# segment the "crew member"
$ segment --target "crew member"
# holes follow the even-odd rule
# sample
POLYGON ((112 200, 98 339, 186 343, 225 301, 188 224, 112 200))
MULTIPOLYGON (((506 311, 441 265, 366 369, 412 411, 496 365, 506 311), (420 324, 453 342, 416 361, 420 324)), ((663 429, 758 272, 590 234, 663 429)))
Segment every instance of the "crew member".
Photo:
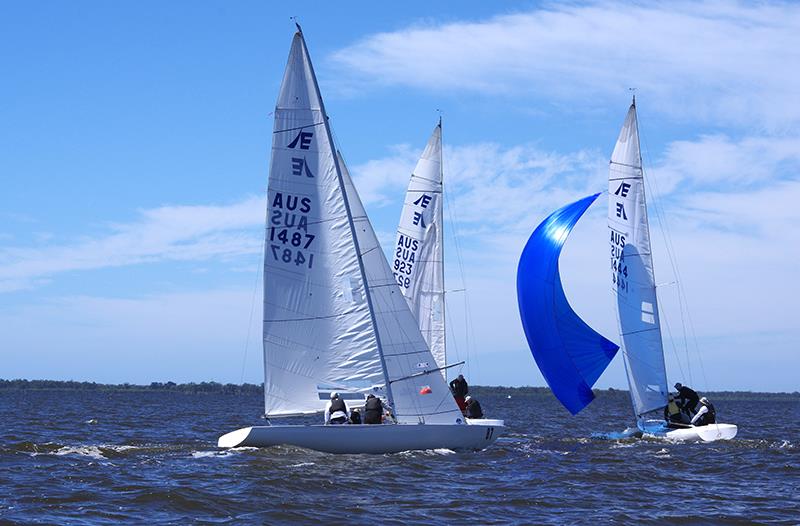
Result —
POLYGON ((677 382, 674 386, 677 391, 678 399, 678 404, 681 410, 682 410, 690 417, 695 413, 697 409, 696 407, 699 401, 699 395, 692 389, 677 382))
POLYGON ((482 409, 478 401, 472 397, 468 395, 465 399, 466 406, 466 410, 465 417, 473 419, 478 419, 483 418, 483 414, 482 409))
POLYGON ((382 400, 373 394, 369 394, 366 399, 363 414, 364 412, 363 423, 366 424, 381 424, 384 408, 382 400))
POLYGON ((331 399, 327 405, 325 411, 325 424, 343 424, 348 422, 349 418, 349 411, 345 402, 339 396, 338 392, 331 392, 331 399))
POLYGON ((716 423, 716 415, 714 407, 706 397, 703 397, 699 399, 700 406, 696 414, 690 422, 694 425, 701 426, 716 423))
POLYGON ((361 424, 362 422, 361 415, 358 409, 356 408, 351 412, 349 422, 351 424, 361 424))
POLYGON ((664 408, 664 419, 669 423, 682 423, 684 419, 683 415, 675 400, 675 396, 670 393, 668 400, 668 404, 664 408))
POLYGON ((460 375, 449 383, 451 392, 460 410, 465 414, 466 408, 466 398, 468 394, 468 385, 463 375, 460 375))

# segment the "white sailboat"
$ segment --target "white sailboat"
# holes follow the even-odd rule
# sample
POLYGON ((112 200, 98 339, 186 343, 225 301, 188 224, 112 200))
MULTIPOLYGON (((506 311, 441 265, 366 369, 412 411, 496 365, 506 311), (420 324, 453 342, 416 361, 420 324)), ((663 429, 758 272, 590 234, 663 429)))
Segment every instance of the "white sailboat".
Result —
POLYGON ((523 326, 532 354, 554 394, 573 415, 593 401, 592 387, 620 349, 623 354, 634 415, 642 433, 678 441, 710 441, 731 439, 737 434, 737 425, 718 423, 701 426, 668 427, 660 414, 668 402, 668 390, 651 249, 635 103, 634 98, 610 160, 608 216, 612 277, 612 289, 615 300, 621 343, 619 347, 593 330, 571 308, 563 289, 558 269, 558 258, 569 233, 582 215, 600 194, 590 196, 565 206, 549 215, 532 234, 520 258, 517 278, 518 300, 523 326))
POLYGON ((442 123, 440 118, 411 176, 398 226, 396 242, 394 246, 392 268, 398 284, 418 322, 421 331, 444 378, 448 367, 446 352, 443 223, 442 123))
POLYGON ((338 391, 351 407, 371 392, 383 398, 393 410, 394 423, 379 425, 268 425, 243 428, 220 437, 218 447, 293 445, 334 453, 383 453, 424 449, 481 449, 495 441, 502 425, 467 424, 441 376, 431 364, 435 361, 400 290, 340 155, 336 154, 329 123, 301 29, 297 27, 276 106, 268 194, 267 227, 264 266, 264 321, 265 415, 268 419, 321 413, 332 390, 338 391))
MULTIPOLYGON (((444 203, 442 148, 442 122, 440 117, 411 176, 398 226, 396 242, 393 248, 393 259, 392 268, 397 283, 418 323, 420 329, 436 362, 432 367, 438 369, 446 382, 446 369, 464 364, 464 362, 447 364, 444 271, 443 213, 444 203)), ((468 423, 501 426, 505 423, 501 420, 485 419, 468 419, 468 423)))
POLYGON ((667 429, 661 419, 648 419, 648 414, 661 410, 668 404, 668 392, 659 312, 652 258, 635 100, 633 99, 610 160, 608 216, 612 277, 612 292, 616 299, 618 325, 633 410, 639 427, 643 432, 681 440, 709 440, 734 438, 738 426, 723 423, 679 429, 667 429))

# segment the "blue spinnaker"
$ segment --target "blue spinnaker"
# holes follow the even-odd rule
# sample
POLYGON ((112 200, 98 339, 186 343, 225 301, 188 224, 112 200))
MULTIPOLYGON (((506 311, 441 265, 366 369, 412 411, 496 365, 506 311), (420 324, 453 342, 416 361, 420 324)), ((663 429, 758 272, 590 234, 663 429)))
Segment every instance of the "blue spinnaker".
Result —
POLYGON ((548 384, 557 398, 572 414, 576 414, 595 398, 591 388, 620 348, 589 327, 571 308, 564 293, 558 267, 558 259, 565 241, 578 220, 599 195, 599 193, 580 200, 561 208, 550 215, 538 226, 529 239, 520 258, 517 276, 518 303, 523 326, 532 354, 548 384))

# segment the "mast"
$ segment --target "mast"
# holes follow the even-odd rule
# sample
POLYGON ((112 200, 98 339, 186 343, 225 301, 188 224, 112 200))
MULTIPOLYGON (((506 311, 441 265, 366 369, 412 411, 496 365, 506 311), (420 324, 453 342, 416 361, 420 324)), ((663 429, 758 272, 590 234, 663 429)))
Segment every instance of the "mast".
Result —
MULTIPOLYGON (((441 192, 442 197, 438 212, 440 228, 437 233, 437 241, 441 247, 441 256, 442 292, 440 310, 442 318, 443 329, 444 328, 442 337, 443 341, 444 363, 447 364, 447 334, 446 330, 447 326, 445 307, 446 303, 445 299, 446 295, 444 253, 444 220, 443 216, 444 200, 444 181, 443 158, 443 136, 442 117, 440 113, 438 125, 440 132, 439 164, 440 168, 441 192)), ((447 380, 447 373, 443 370, 445 381, 447 380)))
POLYGON ((309 63, 312 81, 318 98, 323 119, 323 124, 332 152, 333 159, 340 191, 347 214, 347 218, 353 241, 367 301, 381 365, 384 376, 387 396, 390 405, 394 410, 394 404, 390 381, 383 352, 380 336, 375 317, 370 290, 358 241, 348 197, 343 183, 341 168, 328 121, 328 117, 324 105, 311 59, 307 47, 302 30, 299 24, 295 21, 303 46, 303 50, 309 63))

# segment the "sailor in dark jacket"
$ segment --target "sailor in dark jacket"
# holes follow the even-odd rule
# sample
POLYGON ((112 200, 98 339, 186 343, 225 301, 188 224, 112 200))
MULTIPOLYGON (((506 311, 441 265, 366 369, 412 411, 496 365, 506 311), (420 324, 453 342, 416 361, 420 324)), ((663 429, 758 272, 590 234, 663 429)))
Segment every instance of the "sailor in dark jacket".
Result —
POLYGON ((716 423, 716 415, 714 407, 707 398, 703 397, 699 399, 700 406, 696 414, 693 418, 691 422, 694 425, 701 426, 716 423))
POLYGON ((674 386, 678 393, 678 403, 682 410, 691 416, 695 413, 697 405, 700 399, 698 394, 690 388, 677 382, 674 386))
POLYGON ((366 424, 381 424, 384 408, 383 402, 379 398, 372 394, 369 394, 366 399, 363 414, 364 414, 363 423, 366 424))
POLYGON ((345 403, 336 392, 332 392, 330 401, 327 405, 325 411, 325 424, 343 424, 348 422, 349 418, 349 411, 345 403))
POLYGON ((466 396, 465 400, 466 402, 466 418, 477 419, 483 418, 483 414, 482 409, 478 401, 470 396, 466 396))
POLYGON ((460 410, 465 414, 466 406, 465 398, 468 394, 468 385, 463 375, 459 375, 456 379, 452 380, 449 385, 453 396, 460 410))

